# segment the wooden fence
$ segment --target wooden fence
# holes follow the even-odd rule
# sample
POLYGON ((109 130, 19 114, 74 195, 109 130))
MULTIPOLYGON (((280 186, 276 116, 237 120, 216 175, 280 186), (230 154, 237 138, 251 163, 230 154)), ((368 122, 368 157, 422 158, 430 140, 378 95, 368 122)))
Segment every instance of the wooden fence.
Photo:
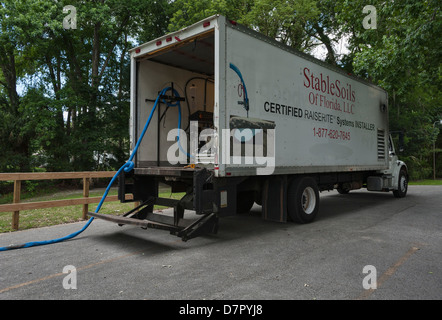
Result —
MULTIPOLYGON (((0 173, 0 181, 13 181, 14 183, 13 203, 0 205, 0 212, 12 212, 12 227, 14 230, 18 230, 19 224, 19 215, 20 211, 27 210, 66 206, 78 205, 83 204, 83 209, 82 218, 87 219, 88 205, 94 203, 99 203, 102 197, 89 197, 90 178, 108 178, 113 177, 116 173, 116 171, 87 171, 85 172, 59 172, 37 173, 0 173), (83 179, 83 198, 62 200, 32 202, 20 203, 21 185, 21 181, 38 180, 54 180, 57 179, 83 179)), ((118 201, 118 196, 107 196, 106 201, 118 201)))

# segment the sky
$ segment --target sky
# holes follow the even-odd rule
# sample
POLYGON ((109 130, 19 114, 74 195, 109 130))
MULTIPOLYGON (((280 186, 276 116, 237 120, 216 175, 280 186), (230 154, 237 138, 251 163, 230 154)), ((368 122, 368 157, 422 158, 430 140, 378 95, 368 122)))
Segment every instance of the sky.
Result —
MULTIPOLYGON (((338 42, 338 43, 333 45, 334 50, 337 57, 344 54, 348 54, 350 52, 348 48, 348 37, 344 36, 338 42)), ((324 61, 327 54, 327 50, 325 46, 326 45, 318 45, 310 54, 314 56, 316 58, 324 61)))

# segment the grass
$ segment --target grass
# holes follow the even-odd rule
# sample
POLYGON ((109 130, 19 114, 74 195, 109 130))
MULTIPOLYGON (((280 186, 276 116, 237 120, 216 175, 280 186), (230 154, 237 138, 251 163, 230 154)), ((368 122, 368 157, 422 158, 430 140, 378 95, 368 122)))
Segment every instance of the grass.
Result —
MULTIPOLYGON (((20 210, 19 226, 19 230, 24 230, 32 228, 36 228, 61 224, 82 221, 82 205, 69 206, 21 211, 20 210)), ((35 197, 28 197, 24 196, 22 202, 29 202, 70 199, 82 198, 82 190, 72 190, 55 193, 52 192, 48 194, 35 197)), ((117 215, 122 214, 134 208, 134 202, 124 203, 116 202, 104 202, 99 212, 105 214, 113 214, 117 215)), ((0 214, 0 233, 15 231, 11 227, 12 217, 12 213, 5 212, 0 214)), ((172 194, 168 189, 160 189, 159 197, 179 199, 185 194, 181 193, 172 194)), ((90 191, 90 197, 100 197, 104 194, 104 189, 90 191)), ((89 211, 95 211, 98 203, 89 205, 89 211)), ((118 191, 114 188, 110 190, 109 195, 116 195, 118 191)), ((165 208, 160 206, 155 206, 155 210, 165 208)), ((3 200, 2 203, 9 203, 3 200)))
POLYGON ((410 180, 409 185, 442 185, 442 180, 440 179, 433 180, 431 179, 424 179, 426 180, 411 181, 410 180))

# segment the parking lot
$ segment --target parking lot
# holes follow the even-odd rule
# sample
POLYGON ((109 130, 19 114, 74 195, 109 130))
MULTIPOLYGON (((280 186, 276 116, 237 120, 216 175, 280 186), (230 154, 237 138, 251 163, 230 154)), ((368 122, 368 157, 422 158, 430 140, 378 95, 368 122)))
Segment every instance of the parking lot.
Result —
MULTIPOLYGON (((329 300, 438 299, 442 299, 442 186, 411 186, 405 199, 395 199, 391 193, 372 193, 361 190, 352 191, 347 195, 341 195, 336 192, 322 192, 319 216, 314 223, 304 225, 263 221, 260 216, 261 207, 255 205, 250 214, 221 219, 218 234, 204 236, 185 242, 165 231, 128 226, 120 227, 112 223, 95 219, 87 230, 72 240, 51 245, 0 252, 0 300, 52 299, 117 299, 227 300, 329 300), (68 277, 75 274, 62 271, 68 266, 75 271, 76 289, 66 288, 68 277), (367 282, 376 284, 376 289, 366 287, 367 282)), ((62 237, 80 229, 85 222, 76 223, 17 232, 0 235, 0 246, 62 237)))

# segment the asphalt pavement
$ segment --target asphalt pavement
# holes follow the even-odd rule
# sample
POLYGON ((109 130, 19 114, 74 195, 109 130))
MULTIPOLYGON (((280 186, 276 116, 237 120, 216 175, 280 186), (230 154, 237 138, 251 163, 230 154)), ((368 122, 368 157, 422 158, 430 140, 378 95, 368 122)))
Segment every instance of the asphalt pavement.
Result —
MULTIPOLYGON (((442 186, 410 186, 407 198, 397 199, 390 193, 377 193, 360 190, 353 191, 346 195, 330 192, 321 193, 321 206, 317 220, 310 224, 280 223, 264 221, 260 218, 261 207, 255 205, 250 214, 221 218, 217 235, 206 235, 185 242, 165 231, 153 229, 145 230, 135 226, 122 226, 96 219, 84 232, 74 239, 50 245, 0 252, 0 300, 196 300, 375 300, 441 300, 442 293, 442 186)), ((58 238, 81 229, 85 222, 0 234, 0 246, 58 238)))

